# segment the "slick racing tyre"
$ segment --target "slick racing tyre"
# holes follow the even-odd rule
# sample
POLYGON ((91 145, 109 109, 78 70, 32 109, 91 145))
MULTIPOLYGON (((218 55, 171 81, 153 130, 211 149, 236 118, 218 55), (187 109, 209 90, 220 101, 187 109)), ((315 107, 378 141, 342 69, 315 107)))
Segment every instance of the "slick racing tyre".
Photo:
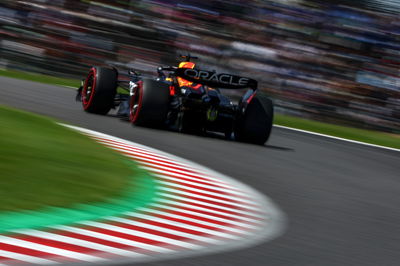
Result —
POLYGON ((84 110, 90 113, 100 114, 104 115, 108 113, 110 109, 114 107, 114 99, 116 94, 117 84, 117 75, 116 71, 108 68, 100 67, 91 68, 83 86, 81 95, 82 103, 84 110))
POLYGON ((272 127, 273 119, 273 103, 266 95, 261 93, 257 93, 256 95, 248 105, 244 113, 239 115, 236 122, 234 133, 235 139, 239 141, 263 145, 268 139, 270 135, 272 127))
POLYGON ((136 87, 134 88, 133 95, 131 95, 129 103, 129 119, 134 125, 150 127, 160 127, 164 126, 167 116, 169 105, 169 101, 170 97, 169 92, 169 86, 165 83, 154 80, 148 79, 144 79, 143 81, 139 81, 136 87))

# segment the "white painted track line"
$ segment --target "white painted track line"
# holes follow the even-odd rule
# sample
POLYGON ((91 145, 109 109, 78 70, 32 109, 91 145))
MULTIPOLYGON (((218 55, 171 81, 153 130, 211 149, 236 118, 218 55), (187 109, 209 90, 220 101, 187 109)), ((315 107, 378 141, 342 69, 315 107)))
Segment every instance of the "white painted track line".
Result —
POLYGON ((322 137, 338 140, 356 144, 372 147, 377 148, 384 149, 392 151, 400 152, 400 149, 393 148, 369 143, 358 141, 342 138, 329 135, 310 131, 293 128, 284 126, 276 125, 274 125, 274 127, 281 128, 293 131, 309 134, 322 137))

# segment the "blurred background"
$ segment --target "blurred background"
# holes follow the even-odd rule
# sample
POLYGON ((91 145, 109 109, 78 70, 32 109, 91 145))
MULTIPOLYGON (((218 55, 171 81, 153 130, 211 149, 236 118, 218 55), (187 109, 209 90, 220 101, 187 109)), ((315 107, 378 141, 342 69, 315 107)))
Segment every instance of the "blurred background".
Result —
POLYGON ((270 94, 274 100, 277 112, 322 121, 395 133, 400 133, 400 20, 399 16, 400 2, 392 0, 324 0, 212 0, 208 1, 150 0, 40 0, 18 1, 0 0, 0 68, 18 70, 78 79, 84 78, 90 65, 113 65, 120 69, 133 68, 151 76, 159 65, 176 65, 178 55, 189 52, 200 57, 198 67, 250 77, 259 80, 260 88, 270 94))

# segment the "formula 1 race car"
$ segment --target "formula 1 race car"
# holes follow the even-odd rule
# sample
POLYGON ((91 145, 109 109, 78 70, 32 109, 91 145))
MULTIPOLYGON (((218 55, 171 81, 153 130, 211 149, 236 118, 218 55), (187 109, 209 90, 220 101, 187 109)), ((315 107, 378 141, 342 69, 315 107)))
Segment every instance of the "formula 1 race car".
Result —
POLYGON ((221 132, 229 139, 233 133, 236 140, 263 145, 268 139, 271 131, 273 118, 273 103, 265 94, 257 91, 257 81, 249 78, 197 69, 191 60, 197 58, 189 56, 183 56, 184 60, 178 67, 170 66, 157 68, 158 77, 154 79, 142 78, 140 74, 133 70, 129 70, 129 80, 120 80, 118 71, 114 68, 100 67, 92 67, 78 91, 77 99, 82 101, 83 109, 88 112, 105 115, 113 108, 118 108, 118 115, 127 117, 133 125, 140 126, 175 129, 184 132, 198 134, 209 132, 221 132), (221 93, 219 89, 247 89, 237 104, 233 104, 231 100, 221 93), (125 89, 127 93, 117 93, 117 87, 125 89))

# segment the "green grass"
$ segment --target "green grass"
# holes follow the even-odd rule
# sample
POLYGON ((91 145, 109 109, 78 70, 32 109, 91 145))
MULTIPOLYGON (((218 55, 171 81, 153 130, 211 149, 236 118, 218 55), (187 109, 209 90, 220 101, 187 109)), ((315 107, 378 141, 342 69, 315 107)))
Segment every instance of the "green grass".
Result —
POLYGON ((52 120, 35 115, 0 106, 0 212, 7 211, 38 210, 48 206, 59 207, 72 207, 76 204, 102 202, 111 197, 119 196, 128 183, 134 173, 132 168, 123 156, 84 136, 57 124, 52 120))
POLYGON ((45 75, 33 73, 25 72, 10 70, 0 69, 0 76, 4 76, 17 79, 33 81, 42 83, 47 84, 55 85, 66 86, 77 88, 80 86, 80 80, 69 79, 50 76, 49 75, 45 75))
MULTIPOLYGON (((276 114, 274 124, 301 129, 348 139, 379 145, 395 148, 400 148, 400 135, 390 134, 375 131, 365 130, 354 128, 313 121, 290 116, 276 114)), ((51 84, 78 87, 80 81, 76 80, 70 80, 35 74, 30 74, 22 72, 6 70, 0 70, 0 76, 6 76, 15 78, 28 80, 51 84)))
POLYGON ((341 126, 304 119, 283 115, 277 114, 275 117, 275 124, 310 131, 319 133, 343 138, 358 141, 389 147, 400 149, 400 135, 386 133, 375 131, 368 130, 349 127, 341 126))

